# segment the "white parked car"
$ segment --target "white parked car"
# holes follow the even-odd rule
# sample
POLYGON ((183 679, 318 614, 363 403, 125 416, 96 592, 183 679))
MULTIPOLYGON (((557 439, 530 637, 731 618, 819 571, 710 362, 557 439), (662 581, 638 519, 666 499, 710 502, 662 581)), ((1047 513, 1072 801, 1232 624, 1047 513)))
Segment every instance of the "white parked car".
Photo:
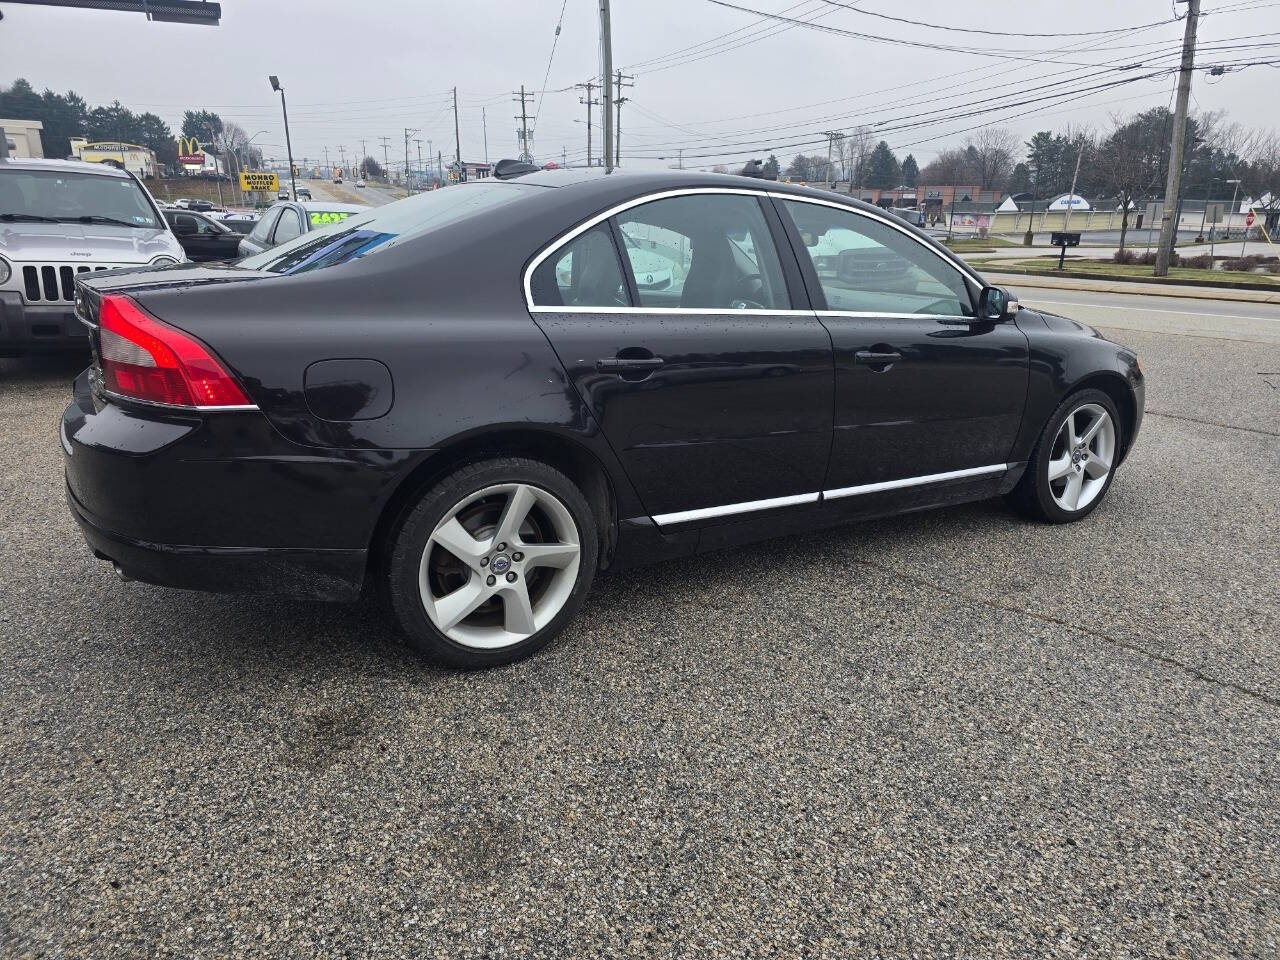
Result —
POLYGON ((0 318, 0 357, 89 347, 87 332, 75 315, 75 279, 81 274, 124 267, 160 266, 188 259, 154 198, 134 175, 103 164, 64 160, 22 159, 0 160, 0 318))
POLYGON ((363 179, 356 180, 355 186, 358 188, 363 188, 367 185, 363 179))

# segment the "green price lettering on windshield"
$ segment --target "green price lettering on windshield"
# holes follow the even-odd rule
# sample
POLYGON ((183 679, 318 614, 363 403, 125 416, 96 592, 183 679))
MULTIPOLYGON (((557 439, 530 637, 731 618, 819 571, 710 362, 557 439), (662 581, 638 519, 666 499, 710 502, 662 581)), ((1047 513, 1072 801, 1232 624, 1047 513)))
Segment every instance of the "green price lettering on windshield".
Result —
POLYGON ((352 215, 348 212, 330 211, 309 211, 310 222, 313 227, 329 225, 343 221, 347 219, 352 215))

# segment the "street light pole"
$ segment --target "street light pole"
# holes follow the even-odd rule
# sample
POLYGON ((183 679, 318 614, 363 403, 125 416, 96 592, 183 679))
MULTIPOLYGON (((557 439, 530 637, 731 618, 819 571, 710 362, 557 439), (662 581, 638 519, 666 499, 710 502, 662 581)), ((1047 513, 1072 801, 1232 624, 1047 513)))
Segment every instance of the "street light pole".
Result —
POLYGON ((289 173, 293 200, 297 199, 296 179, 294 173, 294 167, 291 149, 291 141, 287 115, 287 108, 284 89, 275 75, 270 75, 269 79, 273 89, 280 93, 286 137, 287 156, 289 167, 289 173))

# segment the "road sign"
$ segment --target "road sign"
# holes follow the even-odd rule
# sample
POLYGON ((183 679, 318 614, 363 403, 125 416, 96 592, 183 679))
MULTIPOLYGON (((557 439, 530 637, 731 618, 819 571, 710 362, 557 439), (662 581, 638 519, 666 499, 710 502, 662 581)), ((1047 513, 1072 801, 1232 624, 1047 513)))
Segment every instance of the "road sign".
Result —
POLYGON ((240 182, 242 190, 249 191, 258 191, 277 192, 279 188, 279 181, 277 172, 242 172, 240 174, 240 182))
POLYGON ((1164 205, 1162 201, 1151 201, 1146 204, 1145 218, 1148 225, 1155 221, 1161 220, 1163 216, 1163 211, 1164 205))
POLYGON ((1251 228, 1255 221, 1255 217, 1254 213, 1251 209, 1247 214, 1245 220, 1245 224, 1246 228, 1251 228))
POLYGON ((1224 204, 1220 203, 1208 204, 1206 211, 1206 217, 1208 223, 1215 224, 1222 222, 1223 216, 1224 204))

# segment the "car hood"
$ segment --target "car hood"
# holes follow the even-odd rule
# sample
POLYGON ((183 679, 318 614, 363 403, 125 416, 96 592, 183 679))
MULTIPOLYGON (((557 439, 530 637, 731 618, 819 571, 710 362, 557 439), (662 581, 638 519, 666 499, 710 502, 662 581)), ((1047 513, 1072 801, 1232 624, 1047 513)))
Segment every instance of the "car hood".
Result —
POLYGON ((0 253, 12 262, 47 261, 122 262, 147 262, 159 254, 173 255, 176 245, 172 234, 165 228, 131 228, 100 224, 64 223, 6 223, 0 223, 0 253))

